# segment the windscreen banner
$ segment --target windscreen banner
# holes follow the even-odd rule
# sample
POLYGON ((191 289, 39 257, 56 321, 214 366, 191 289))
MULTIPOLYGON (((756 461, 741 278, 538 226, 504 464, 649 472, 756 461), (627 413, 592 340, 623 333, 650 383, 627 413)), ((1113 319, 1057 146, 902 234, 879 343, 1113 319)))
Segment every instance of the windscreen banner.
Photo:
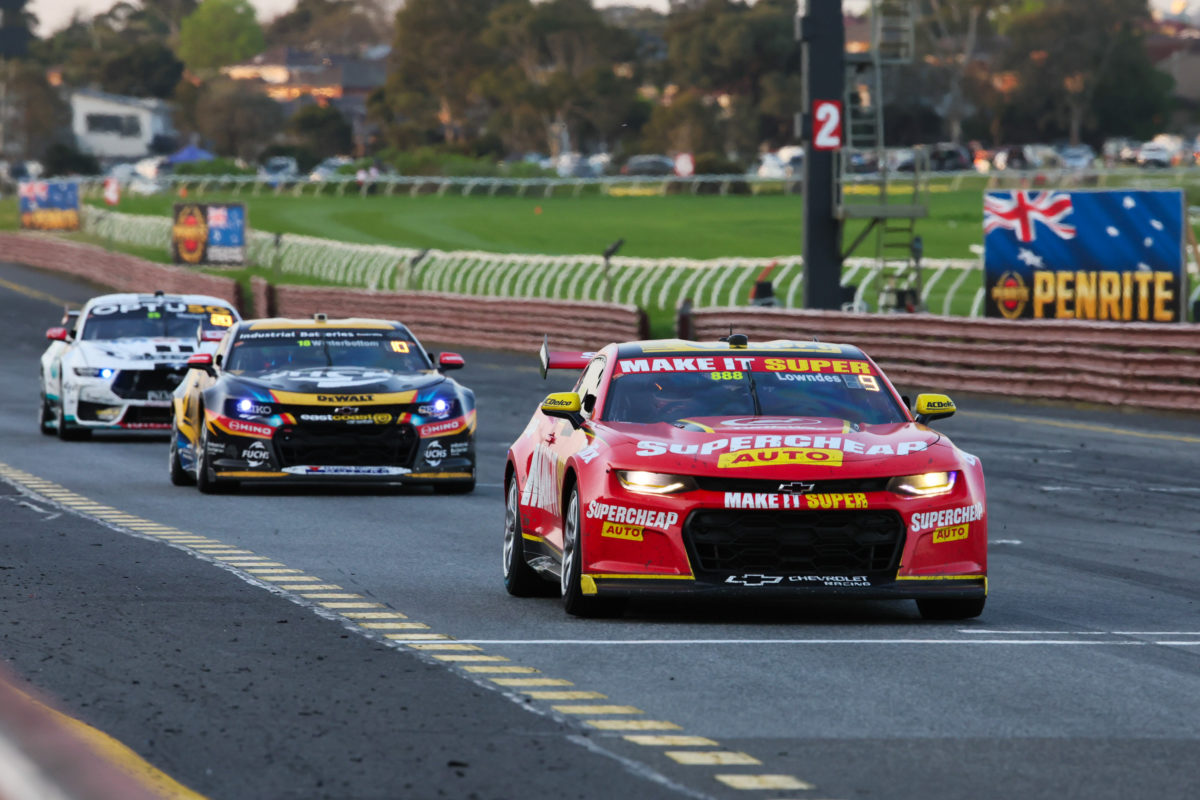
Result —
POLYGON ((172 261, 177 264, 194 265, 241 265, 245 264, 246 214, 244 204, 214 203, 175 204, 171 237, 172 261))
POLYGON ((1020 191, 986 191, 984 201, 985 312, 988 317, 1140 322, 1177 322, 1184 319, 1184 238, 1185 202, 1182 190, 1020 191))
POLYGON ((80 226, 79 199, 78 183, 63 181, 21 181, 18 186, 20 227, 24 229, 76 231, 80 226))

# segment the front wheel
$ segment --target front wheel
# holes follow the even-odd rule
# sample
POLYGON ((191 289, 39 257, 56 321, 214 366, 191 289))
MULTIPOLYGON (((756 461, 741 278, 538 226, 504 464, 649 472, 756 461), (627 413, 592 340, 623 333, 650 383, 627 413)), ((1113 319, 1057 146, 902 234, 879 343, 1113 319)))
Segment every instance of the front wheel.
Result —
POLYGON ((56 432, 59 439, 65 441, 76 441, 90 438, 91 434, 91 430, 69 426, 65 418, 64 402, 60 391, 60 400, 55 412, 56 432))
POLYGON ((978 617, 984 609, 986 598, 964 599, 931 598, 916 600, 918 609, 923 619, 934 620, 958 620, 978 617))
POLYGON ((55 434, 55 429, 56 425, 53 407, 50 404, 44 393, 40 394, 40 405, 38 418, 39 430, 42 435, 51 436, 55 434))
POLYGON ((560 578, 560 587, 565 611, 573 616, 590 617, 617 615, 624 609, 624 599, 602 598, 583 592, 582 577, 583 549, 580 520, 580 502, 577 488, 571 488, 563 521, 563 557, 560 578))
POLYGON ((547 596, 553 592, 554 586, 541 578, 525 559, 519 507, 519 492, 516 476, 510 479, 506 495, 503 548, 503 567, 504 585, 509 594, 519 597, 547 596))
POLYGON ((195 484, 195 476, 184 469, 180 457, 178 446, 178 430, 173 423, 168 457, 169 461, 169 475, 171 483, 176 486, 187 486, 195 484))
POLYGON ((202 422, 200 435, 194 460, 195 466, 195 483, 201 493, 210 494, 233 488, 234 482, 217 479, 211 463, 211 457, 209 451, 209 437, 207 425, 202 422))

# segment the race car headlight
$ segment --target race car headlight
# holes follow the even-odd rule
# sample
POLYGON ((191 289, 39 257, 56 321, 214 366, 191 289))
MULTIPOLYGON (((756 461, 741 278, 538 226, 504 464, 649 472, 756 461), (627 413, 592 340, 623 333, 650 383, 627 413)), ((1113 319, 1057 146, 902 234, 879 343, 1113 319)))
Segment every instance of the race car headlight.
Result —
POLYGON ((453 398, 437 397, 428 402, 420 405, 417 410, 419 415, 423 417, 428 417, 436 419, 444 419, 450 417, 455 407, 455 402, 453 398))
POLYGON ((671 494, 692 490, 699 488, 691 476, 628 470, 619 470, 616 474, 621 486, 631 492, 660 495, 671 494))
POLYGON ((887 485, 887 490, 897 494, 915 497, 926 497, 946 494, 952 491, 956 483, 958 473, 954 471, 945 471, 893 477, 887 485))
POLYGON ((274 416, 275 410, 270 404, 249 398, 227 400, 227 416, 242 418, 263 417, 274 416))
POLYGON ((82 367, 75 367, 73 371, 75 375, 82 377, 107 379, 112 377, 115 373, 114 369, 108 368, 82 367))

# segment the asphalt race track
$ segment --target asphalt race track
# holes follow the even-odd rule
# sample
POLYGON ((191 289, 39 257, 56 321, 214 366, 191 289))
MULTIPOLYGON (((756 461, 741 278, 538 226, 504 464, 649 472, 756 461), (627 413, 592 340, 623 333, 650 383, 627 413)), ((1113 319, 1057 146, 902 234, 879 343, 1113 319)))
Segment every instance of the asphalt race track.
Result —
POLYGON ((800 798, 894 800, 937 798, 1195 798, 1200 770, 1200 418, 1080 410, 959 397, 960 414, 936 425, 984 462, 989 491, 991 597, 982 618, 965 623, 923 623, 913 603, 638 603, 616 620, 569 619, 555 599, 510 599, 501 585, 502 470, 505 450, 541 398, 570 380, 540 381, 534 357, 466 349, 461 380, 479 396, 480 486, 467 497, 440 497, 423 491, 254 488, 216 497, 169 485, 164 437, 111 435, 69 444, 36 432, 37 367, 46 328, 59 323, 58 299, 81 302, 97 290, 54 275, 0 264, 0 510, 0 658, 62 710, 122 741, 163 772, 209 798, 800 798))

